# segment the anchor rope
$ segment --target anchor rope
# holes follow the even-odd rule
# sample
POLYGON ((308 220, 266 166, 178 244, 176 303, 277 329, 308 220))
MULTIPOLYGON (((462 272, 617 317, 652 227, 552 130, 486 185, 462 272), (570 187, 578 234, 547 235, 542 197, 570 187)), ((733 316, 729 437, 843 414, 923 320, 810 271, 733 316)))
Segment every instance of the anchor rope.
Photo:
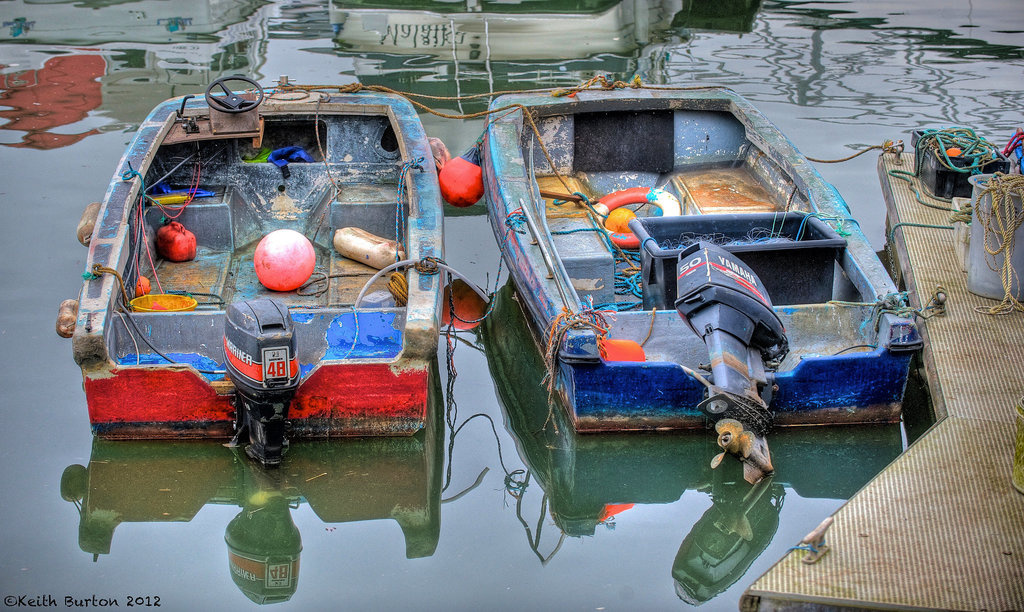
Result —
POLYGON ((805 155, 805 158, 816 163, 840 163, 852 160, 870 151, 879 149, 886 153, 902 154, 904 149, 904 145, 902 140, 895 141, 891 140, 885 140, 882 144, 868 146, 849 156, 837 159, 821 159, 808 156, 805 155))

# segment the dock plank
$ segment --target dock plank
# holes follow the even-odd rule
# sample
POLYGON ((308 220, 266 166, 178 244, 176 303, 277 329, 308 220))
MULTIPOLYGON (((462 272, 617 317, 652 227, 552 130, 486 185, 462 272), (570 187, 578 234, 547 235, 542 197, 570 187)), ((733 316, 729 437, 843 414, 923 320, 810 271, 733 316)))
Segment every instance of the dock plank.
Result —
POLYGON ((1014 406, 1024 393, 1024 312, 995 317, 978 311, 999 302, 970 294, 954 245, 954 231, 896 224, 948 225, 950 213, 918 203, 908 182, 889 177, 889 169, 913 169, 913 155, 905 154, 898 165, 894 156, 884 155, 879 162, 893 242, 913 305, 926 304, 938 284, 948 294, 947 315, 927 320, 924 358, 933 400, 944 408, 941 420, 837 512, 825 539, 833 550, 815 565, 802 563, 803 551, 792 551, 749 587, 740 605, 743 610, 846 608, 976 610, 1024 610, 1024 498, 1010 483, 1016 420, 1014 406))

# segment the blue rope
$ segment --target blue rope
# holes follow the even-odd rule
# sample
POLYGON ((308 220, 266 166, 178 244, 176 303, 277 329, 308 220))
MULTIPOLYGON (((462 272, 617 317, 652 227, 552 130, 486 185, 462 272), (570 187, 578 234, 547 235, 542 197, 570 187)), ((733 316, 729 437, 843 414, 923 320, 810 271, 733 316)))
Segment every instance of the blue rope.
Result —
MULTIPOLYGON (((787 552, 797 550, 803 550, 808 551, 814 553, 818 553, 820 549, 816 548, 811 545, 796 545, 798 546, 793 546, 789 548, 787 552)), ((824 539, 821 544, 824 546, 824 539)))
POLYGON ((554 230, 549 233, 556 235, 564 235, 585 232, 596 232, 603 233, 603 231, 596 228, 576 228, 578 229, 562 230, 554 230))
POLYGON ((795 238, 796 241, 800 241, 803 237, 807 222, 812 217, 817 218, 825 222, 832 222, 837 225, 833 228, 839 236, 846 237, 852 235, 851 231, 845 229, 844 223, 849 222, 856 223, 859 227, 859 223, 854 219, 845 217, 831 216, 823 215, 819 213, 806 214, 802 219, 795 238))

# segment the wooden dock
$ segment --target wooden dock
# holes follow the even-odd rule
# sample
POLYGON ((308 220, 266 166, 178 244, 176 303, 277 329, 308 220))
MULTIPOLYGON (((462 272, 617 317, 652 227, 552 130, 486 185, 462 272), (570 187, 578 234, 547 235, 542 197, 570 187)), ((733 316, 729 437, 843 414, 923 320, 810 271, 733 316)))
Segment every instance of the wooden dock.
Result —
POLYGON ((978 312, 999 302, 968 293, 965 274, 955 243, 962 233, 931 226, 950 226, 950 212, 920 204, 911 187, 917 187, 924 200, 940 206, 949 206, 930 198, 919 182, 893 178, 889 170, 914 170, 913 154, 884 154, 878 162, 887 206, 889 240, 914 308, 928 303, 938 285, 946 289, 947 314, 924 321, 924 368, 936 415, 936 424, 834 514, 834 522, 825 535, 830 552, 815 564, 804 563, 805 550, 793 550, 748 588, 741 601, 740 610, 829 609, 855 608, 859 609, 1024 610, 1024 496, 1011 486, 1017 403, 1024 395, 1024 313, 994 316, 978 312))

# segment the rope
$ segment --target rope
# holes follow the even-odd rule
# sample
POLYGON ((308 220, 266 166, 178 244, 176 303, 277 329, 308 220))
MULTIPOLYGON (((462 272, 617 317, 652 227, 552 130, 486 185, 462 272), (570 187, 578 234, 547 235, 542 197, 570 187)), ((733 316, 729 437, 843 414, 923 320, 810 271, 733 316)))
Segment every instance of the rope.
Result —
MULTIPOLYGON (((395 223, 396 241, 400 247, 405 247, 405 224, 406 216, 404 212, 404 205, 403 196, 407 188, 406 180, 409 170, 414 169, 423 170, 422 164, 424 160, 423 156, 404 162, 400 170, 397 190, 395 223)), ((395 260, 396 262, 400 260, 399 249, 396 249, 395 260)))
POLYGON ((802 550, 810 552, 816 554, 822 549, 826 548, 824 537, 821 540, 821 548, 818 548, 810 544, 793 546, 788 549, 788 551, 802 550))
POLYGON ((120 273, 118 271, 100 264, 93 264, 91 270, 82 274, 83 280, 91 280, 99 278, 101 274, 110 274, 116 277, 120 287, 123 300, 126 307, 130 308, 130 300, 120 273))
POLYGON ((1014 288, 1021 289, 1020 278, 1013 266, 1012 260, 1014 249, 1020 247, 1014 244, 1016 231, 1024 224, 1024 175, 1005 175, 997 172, 979 194, 978 201, 985 197, 991 198, 991 208, 987 215, 977 214, 977 220, 984 227, 984 239, 983 244, 987 255, 997 259, 1001 255, 1003 259, 1000 270, 996 270, 986 256, 986 264, 994 271, 998 272, 1004 291, 1004 296, 1001 302, 993 307, 978 307, 977 311, 995 315, 1008 314, 1015 310, 1024 312, 1024 305, 1014 296, 1014 288))
POLYGON ((807 160, 817 163, 840 163, 851 160, 872 150, 880 149, 885 153, 889 153, 902 154, 904 147, 902 139, 895 142, 891 140, 886 140, 880 145, 873 145, 865 148, 853 154, 843 158, 837 159, 821 159, 805 156, 807 160))
POLYGON ((998 151, 994 145, 978 135, 970 128, 955 127, 935 130, 923 130, 915 149, 915 176, 919 175, 927 154, 933 154, 942 166, 951 171, 964 174, 980 174, 983 167, 997 159, 998 151), (952 161, 949 150, 959 150, 959 154, 952 156, 965 160, 963 165, 957 165, 952 161))
MULTIPOLYGON (((890 169, 887 173, 890 177, 896 178, 908 182, 917 202, 934 209, 946 211, 952 211, 952 207, 942 206, 927 201, 923 198, 920 190, 914 180, 917 176, 916 172, 912 173, 908 171, 894 169, 890 169)), ((938 201, 947 203, 952 201, 950 199, 942 198, 936 196, 930 195, 928 196, 938 201)))
POLYGON ((402 307, 406 306, 408 301, 408 282, 403 272, 396 271, 391 273, 387 286, 388 290, 394 298, 397 306, 402 307))
POLYGON ((649 340, 653 332, 655 321, 657 308, 655 307, 651 309, 650 318, 650 325, 646 335, 640 343, 640 347, 644 347, 649 340))
POLYGON ((341 189, 336 182, 331 172, 327 156, 324 150, 319 128, 319 116, 322 97, 318 96, 314 117, 314 127, 317 147, 323 161, 325 171, 328 179, 335 190, 335 199, 341 193, 341 189))
MULTIPOLYGON (((830 300, 826 304, 855 307, 872 306, 872 313, 873 327, 877 331, 882 314, 892 314, 896 316, 906 318, 915 317, 926 319, 947 314, 946 307, 947 293, 943 286, 937 285, 926 305, 919 309, 912 308, 909 304, 909 296, 907 292, 894 292, 881 296, 874 302, 857 302, 837 300, 830 300)), ((845 348, 835 353, 837 355, 850 350, 867 347, 874 349, 875 345, 858 345, 845 348)))
POLYGON ((578 313, 570 311, 567 307, 563 307, 562 311, 552 322, 548 330, 545 354, 546 374, 542 380, 547 386, 549 398, 554 396, 557 373, 558 350, 567 332, 571 329, 591 329, 600 337, 604 337, 610 328, 605 316, 601 311, 586 306, 578 313))
POLYGON ((627 88, 640 89, 644 87, 640 77, 636 75, 628 82, 618 80, 610 81, 605 75, 597 75, 575 87, 567 89, 556 89, 551 92, 552 97, 574 97, 580 92, 596 86, 604 90, 610 90, 627 88))
POLYGON ((937 229, 951 230, 954 229, 951 225, 942 225, 926 224, 906 222, 901 222, 896 224, 891 228, 889 236, 889 241, 893 241, 896 230, 902 227, 913 227, 937 229))

